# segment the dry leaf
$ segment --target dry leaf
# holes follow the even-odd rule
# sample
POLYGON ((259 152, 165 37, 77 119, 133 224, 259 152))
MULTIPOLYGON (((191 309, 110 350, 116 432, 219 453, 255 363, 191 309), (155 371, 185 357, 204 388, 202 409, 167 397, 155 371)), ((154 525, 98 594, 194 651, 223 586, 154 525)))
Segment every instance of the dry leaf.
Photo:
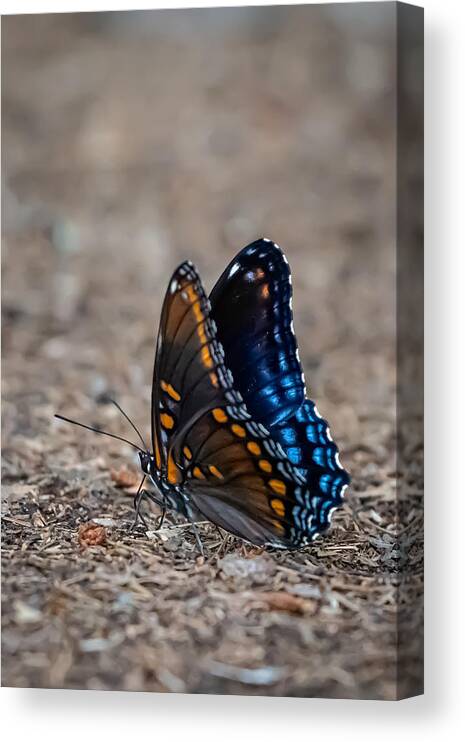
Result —
POLYGON ((136 486, 138 483, 138 475, 124 466, 117 470, 112 469, 110 472, 111 478, 114 483, 116 487, 125 488, 130 488, 136 486))
POLYGON ((79 528, 78 538, 79 542, 82 546, 97 546, 106 544, 106 531, 105 527, 97 525, 91 522, 90 523, 82 524, 79 528))
POLYGON ((258 597, 261 601, 264 601, 269 609, 289 612, 294 613, 303 613, 308 610, 310 601, 307 601, 300 597, 284 592, 269 592, 265 593, 260 593, 258 597))

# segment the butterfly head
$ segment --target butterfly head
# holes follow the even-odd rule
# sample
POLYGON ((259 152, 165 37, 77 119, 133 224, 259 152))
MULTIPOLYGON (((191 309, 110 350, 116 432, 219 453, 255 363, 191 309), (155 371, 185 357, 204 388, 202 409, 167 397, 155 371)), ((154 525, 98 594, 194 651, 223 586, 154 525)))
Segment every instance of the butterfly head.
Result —
POLYGON ((148 476, 153 476, 154 465, 153 456, 149 452, 140 450, 139 455, 140 464, 142 471, 148 476))

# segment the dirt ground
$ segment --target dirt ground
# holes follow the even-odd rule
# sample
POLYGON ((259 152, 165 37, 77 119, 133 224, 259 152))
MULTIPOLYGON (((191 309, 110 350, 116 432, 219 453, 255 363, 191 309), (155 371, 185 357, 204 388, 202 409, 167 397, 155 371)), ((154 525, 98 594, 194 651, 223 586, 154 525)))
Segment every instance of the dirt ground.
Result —
POLYGON ((408 494, 400 518, 396 456, 395 219, 395 137, 393 21, 389 7, 358 5, 349 12, 342 7, 6 18, 3 22, 3 488, 3 583, 2 684, 14 686, 393 699, 422 690, 422 480, 421 437, 410 436, 408 494), (147 514, 149 529, 130 530, 138 468, 127 446, 53 420, 56 411, 128 436, 132 431, 107 400, 112 394, 146 434, 149 430, 150 379, 160 306, 171 271, 186 257, 196 262, 208 290, 235 251, 262 234, 284 247, 293 270, 295 325, 310 393, 330 425, 353 480, 345 508, 334 516, 332 530, 312 546, 296 553, 254 549, 203 524, 204 558, 199 556, 191 529, 173 516, 155 533, 157 511, 147 514), (99 545, 88 545, 84 526, 92 521, 99 545))

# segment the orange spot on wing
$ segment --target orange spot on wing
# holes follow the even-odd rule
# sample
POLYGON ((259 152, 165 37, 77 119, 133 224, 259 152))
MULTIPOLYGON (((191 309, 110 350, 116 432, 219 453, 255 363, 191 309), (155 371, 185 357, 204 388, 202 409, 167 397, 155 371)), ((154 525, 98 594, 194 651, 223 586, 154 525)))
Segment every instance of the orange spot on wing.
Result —
POLYGON ((215 372, 211 372, 209 375, 210 380, 213 386, 217 387, 218 389, 219 384, 218 377, 216 373, 215 372))
POLYGON ((163 427, 167 429, 172 429, 174 426, 174 418, 170 415, 167 413, 162 413, 160 416, 160 420, 163 427))
POLYGON ((171 453, 168 458, 167 471, 167 479, 170 484, 178 484, 181 480, 181 475, 179 470, 175 463, 171 453))
POLYGON ((216 477, 220 479, 222 479, 224 478, 222 474, 217 468, 216 466, 212 465, 210 465, 209 468, 210 472, 216 477))
POLYGON ((155 460, 157 468, 159 471, 161 468, 161 459, 159 445, 157 437, 155 435, 155 460))
POLYGON ((194 467, 193 472, 194 477, 198 479, 205 479, 205 477, 201 470, 200 471, 199 467, 194 467))
POLYGON ((181 395, 176 391, 172 385, 162 380, 160 385, 161 385, 162 390, 168 394, 172 399, 176 401, 180 401, 181 397, 181 395))
POLYGON ((255 442, 251 441, 247 443, 247 447, 250 452, 257 456, 261 454, 261 450, 259 445, 255 442))
POLYGON ((214 418, 217 422, 223 423, 227 421, 228 417, 224 410, 220 408, 217 408, 213 409, 212 414, 214 418))
POLYGON ((246 436, 246 432, 244 428, 241 426, 237 424, 233 424, 231 427, 232 432, 237 436, 242 438, 246 436))
POLYGON ((192 453, 189 447, 188 446, 184 446, 183 450, 185 457, 189 460, 193 459, 192 458, 192 453))
POLYGON ((286 493, 286 487, 285 483, 281 480, 275 479, 270 479, 269 482, 269 486, 272 490, 278 494, 283 495, 287 494, 286 493))
POLYGON ((268 284, 264 284, 261 291, 262 296, 264 299, 268 299, 270 295, 269 287, 268 284))
POLYGON ((208 344, 208 339, 205 330, 205 316, 202 310, 200 298, 191 284, 186 289, 187 294, 192 306, 192 308, 197 325, 197 334, 200 344, 203 346, 201 350, 201 363, 207 368, 213 368, 214 362, 208 344))
POLYGON ((264 471, 269 473, 272 471, 272 467, 271 463, 267 460, 263 459, 260 459, 258 463, 260 468, 264 471))
POLYGON ((206 368, 211 368, 214 364, 208 345, 206 345, 202 347, 201 354, 201 360, 203 364, 206 368))
POLYGON ((275 498, 270 501, 271 506, 275 513, 281 517, 285 514, 285 508, 284 503, 280 500, 276 498, 275 498))

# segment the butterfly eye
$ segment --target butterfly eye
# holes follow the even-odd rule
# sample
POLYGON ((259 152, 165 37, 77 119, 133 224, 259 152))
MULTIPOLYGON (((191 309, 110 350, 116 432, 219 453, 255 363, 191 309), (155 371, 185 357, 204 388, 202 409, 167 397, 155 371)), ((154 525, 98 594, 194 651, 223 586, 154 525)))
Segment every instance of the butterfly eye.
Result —
POLYGON ((151 466, 151 458, 149 454, 145 452, 139 452, 140 465, 143 472, 147 474, 150 474, 151 466))

